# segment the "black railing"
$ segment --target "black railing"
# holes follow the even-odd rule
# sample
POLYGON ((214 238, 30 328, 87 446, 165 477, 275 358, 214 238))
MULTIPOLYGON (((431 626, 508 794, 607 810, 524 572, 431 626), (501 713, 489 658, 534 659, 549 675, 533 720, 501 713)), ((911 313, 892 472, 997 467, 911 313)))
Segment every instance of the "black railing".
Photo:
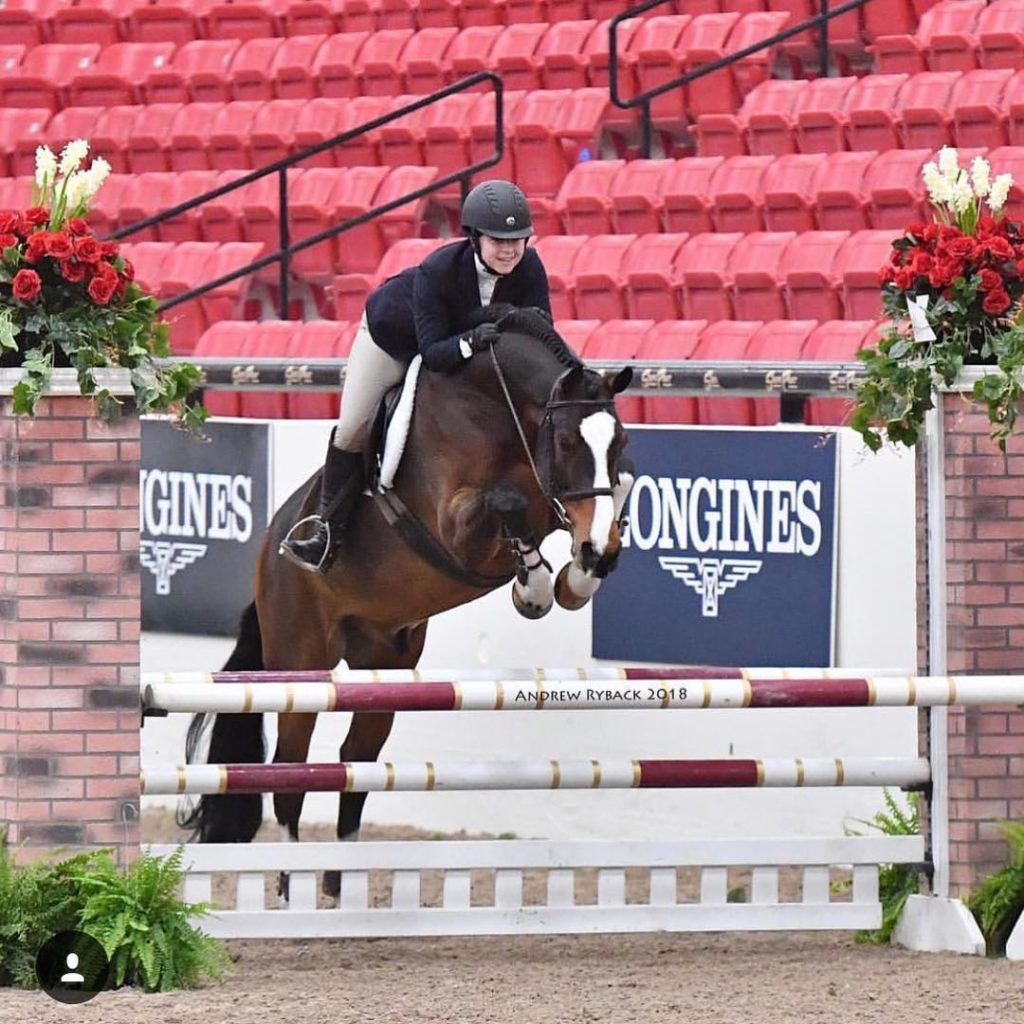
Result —
POLYGON ((752 45, 694 69, 625 100, 619 95, 618 80, 619 58, 617 44, 617 29, 619 24, 673 0, 647 0, 613 17, 609 25, 609 72, 611 101, 621 109, 641 108, 641 148, 643 157, 650 158, 652 147, 652 121, 650 109, 652 99, 669 91, 683 87, 705 76, 728 67, 745 58, 811 29, 818 28, 820 72, 822 77, 827 77, 830 68, 828 26, 831 20, 865 5, 870 0, 850 0, 836 7, 830 7, 830 0, 820 0, 820 13, 752 45))
POLYGON ((500 77, 490 71, 481 71, 357 127, 274 162, 212 190, 113 232, 110 238, 119 239, 176 216, 186 211, 272 174, 278 174, 279 249, 247 265, 166 300, 158 307, 162 311, 196 298, 210 291, 275 263, 279 265, 279 314, 281 319, 288 319, 289 295, 289 263, 293 255, 364 223, 378 216, 458 182, 464 196, 470 179, 474 174, 498 163, 504 155, 503 83, 500 77), (370 131, 444 99, 453 94, 466 91, 484 82, 493 83, 495 116, 494 127, 495 149, 493 154, 398 198, 376 206, 361 214, 294 243, 289 240, 287 173, 294 165, 320 153, 346 143, 370 131))

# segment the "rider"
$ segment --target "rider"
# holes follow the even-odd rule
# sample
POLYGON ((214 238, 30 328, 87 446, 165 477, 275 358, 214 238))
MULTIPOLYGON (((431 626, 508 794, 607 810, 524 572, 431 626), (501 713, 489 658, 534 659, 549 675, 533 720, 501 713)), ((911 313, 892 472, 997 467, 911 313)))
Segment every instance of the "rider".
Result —
POLYGON ((419 351, 426 369, 453 373, 475 354, 493 344, 500 334, 494 323, 485 322, 461 334, 457 327, 469 314, 494 302, 541 309, 551 318, 547 273, 539 256, 526 242, 533 233, 532 219, 525 194, 515 185, 500 179, 484 181, 469 192, 462 207, 461 224, 468 238, 435 250, 420 263, 384 281, 370 294, 350 354, 338 422, 331 435, 322 476, 317 529, 308 540, 285 539, 279 551, 311 572, 328 569, 341 535, 365 486, 362 450, 373 414, 386 390, 403 379, 409 363, 419 351))

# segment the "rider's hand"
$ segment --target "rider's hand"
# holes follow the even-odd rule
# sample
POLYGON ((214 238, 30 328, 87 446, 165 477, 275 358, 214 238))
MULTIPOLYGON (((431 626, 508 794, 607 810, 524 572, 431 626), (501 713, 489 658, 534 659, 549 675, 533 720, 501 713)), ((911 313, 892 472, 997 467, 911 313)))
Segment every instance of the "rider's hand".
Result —
POLYGON ((478 325, 473 329, 468 338, 470 347, 473 352, 479 352, 491 346, 497 341, 500 336, 500 332, 494 323, 487 322, 478 325))

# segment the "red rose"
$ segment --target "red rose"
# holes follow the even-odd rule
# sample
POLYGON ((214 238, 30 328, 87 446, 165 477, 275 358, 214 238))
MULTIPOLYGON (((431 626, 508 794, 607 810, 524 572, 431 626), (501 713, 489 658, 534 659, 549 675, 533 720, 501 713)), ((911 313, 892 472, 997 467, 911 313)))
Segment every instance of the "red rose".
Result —
POLYGON ((41 281, 39 276, 34 270, 22 269, 15 276, 12 283, 12 293, 14 298, 23 302, 33 301, 41 292, 41 281))
POLYGON ((13 234, 0 232, 0 252, 9 247, 17 246, 19 242, 17 236, 13 234))
POLYGON ((71 259, 60 261, 60 271, 62 275, 68 282, 75 283, 81 282, 85 280, 88 272, 88 267, 86 264, 77 262, 71 259))
POLYGON ((885 285, 891 283, 894 279, 896 271, 891 265, 884 265, 879 272, 879 281, 880 285, 885 285))
POLYGON ((980 270, 979 275, 981 282, 980 286, 983 291, 989 292, 1003 287, 1003 277, 997 272, 989 268, 980 270))
POLYGON ((929 272, 933 264, 932 257, 925 252, 918 251, 912 256, 909 266, 916 276, 924 276, 929 272))
POLYGON ((99 305, 107 305, 114 293, 119 280, 115 274, 109 276, 101 272, 95 275, 89 283, 88 292, 91 298, 99 305))
POLYGON ((46 250, 47 254, 59 260, 70 258, 74 252, 70 236, 65 231, 49 233, 46 240, 46 250))
POLYGON ((1006 291, 1001 288, 988 292, 982 304, 982 308, 985 313, 992 315, 997 315, 1004 312, 1009 306, 1011 302, 1010 297, 1006 291))
POLYGON ((896 285, 900 290, 905 291, 909 290, 913 285, 915 280, 915 276, 912 270, 906 266, 895 270, 894 279, 896 285))
POLYGON ((17 212, 8 210, 0 211, 0 234, 24 234, 24 226, 21 216, 17 212))
POLYGON ((102 251, 101 242, 90 236, 85 237, 76 237, 74 240, 74 253, 76 258, 81 261, 90 264, 96 264, 102 259, 102 251))
POLYGON ((36 264, 46 255, 46 245, 47 237, 45 232, 35 232, 29 236, 23 256, 26 262, 36 264))
POLYGON ((89 234, 89 227, 85 219, 78 217, 67 220, 66 228, 69 233, 74 236, 83 236, 89 234))
POLYGON ((972 238, 965 236, 962 236, 952 239, 943 247, 949 255, 961 260, 968 258, 973 254, 975 247, 975 243, 972 238))
POLYGON ((994 236, 985 240, 984 249, 996 259, 1003 260, 1013 259, 1015 254, 1013 248, 1005 238, 998 236, 994 236))
POLYGON ((24 219, 31 225, 41 225, 47 223, 50 215, 48 210, 43 207, 32 207, 27 210, 24 215, 24 219))
POLYGON ((122 275, 126 281, 130 282, 135 280, 135 269, 133 264, 128 258, 121 257, 121 261, 123 265, 122 275))
POLYGON ((116 256, 118 252, 118 246, 116 242, 104 241, 100 243, 102 254, 105 257, 109 257, 116 256))

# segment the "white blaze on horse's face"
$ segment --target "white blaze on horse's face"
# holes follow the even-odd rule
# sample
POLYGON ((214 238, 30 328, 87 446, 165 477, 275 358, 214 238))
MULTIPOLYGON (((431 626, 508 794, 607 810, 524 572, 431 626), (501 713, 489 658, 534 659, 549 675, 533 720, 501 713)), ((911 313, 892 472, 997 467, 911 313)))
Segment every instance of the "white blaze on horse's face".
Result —
MULTIPOLYGON (((589 415, 582 420, 579 427, 580 434, 591 450, 595 469, 593 484, 594 489, 606 489, 611 487, 608 468, 609 460, 609 449, 615 435, 616 421, 613 415, 606 411, 598 411, 589 415)), ((594 498, 594 510, 591 522, 590 541, 597 555, 602 555, 609 544, 612 527, 616 519, 613 496, 600 495, 594 498)))

